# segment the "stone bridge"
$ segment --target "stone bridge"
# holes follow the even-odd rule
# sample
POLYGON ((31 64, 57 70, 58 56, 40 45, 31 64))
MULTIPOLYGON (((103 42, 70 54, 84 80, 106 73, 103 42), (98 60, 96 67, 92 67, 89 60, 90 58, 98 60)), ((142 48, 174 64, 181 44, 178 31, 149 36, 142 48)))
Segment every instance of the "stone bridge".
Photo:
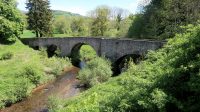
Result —
POLYGON ((53 45, 60 49, 61 53, 61 56, 70 56, 71 53, 75 50, 79 50, 82 45, 86 44, 92 46, 96 52, 99 56, 104 56, 114 62, 121 58, 122 57, 129 55, 138 55, 143 56, 150 50, 155 50, 161 48, 165 42, 164 41, 148 40, 142 40, 122 39, 107 39, 103 38, 85 37, 72 37, 68 38, 37 38, 23 39, 22 42, 34 48, 39 47, 37 48, 43 47, 47 47, 53 45))

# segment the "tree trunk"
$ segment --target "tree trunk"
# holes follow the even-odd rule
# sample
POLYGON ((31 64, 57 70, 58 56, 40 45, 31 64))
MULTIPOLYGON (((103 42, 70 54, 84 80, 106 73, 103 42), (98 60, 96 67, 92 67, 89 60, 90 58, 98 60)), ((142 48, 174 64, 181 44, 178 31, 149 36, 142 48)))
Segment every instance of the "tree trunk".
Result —
POLYGON ((38 31, 36 31, 36 32, 36 36, 38 39, 39 35, 38 31))
POLYGON ((44 34, 40 33, 40 37, 43 37, 43 35, 44 34))

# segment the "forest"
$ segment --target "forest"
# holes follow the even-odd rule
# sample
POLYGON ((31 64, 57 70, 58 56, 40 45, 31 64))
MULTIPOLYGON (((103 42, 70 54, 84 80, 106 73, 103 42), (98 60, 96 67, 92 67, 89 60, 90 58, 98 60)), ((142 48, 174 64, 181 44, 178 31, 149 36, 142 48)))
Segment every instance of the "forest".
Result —
POLYGON ((104 57, 100 57, 88 46, 82 46, 78 54, 74 55, 80 60, 87 60, 86 64, 79 72, 76 77, 86 89, 78 95, 68 99, 64 99, 54 96, 49 97, 47 106, 49 112, 138 112, 142 111, 153 112, 157 111, 164 112, 191 112, 199 111, 200 107, 200 101, 199 99, 200 91, 200 0, 141 0, 136 14, 131 14, 124 9, 105 6, 100 6, 89 12, 87 16, 83 16, 76 14, 68 13, 60 11, 50 10, 50 2, 41 0, 28 0, 27 5, 28 12, 23 13, 17 9, 15 0, 0 0, 0 79, 0 109, 8 107, 14 103, 20 102, 25 98, 31 96, 31 91, 36 87, 58 77, 64 69, 72 67, 71 61, 72 59, 60 57, 58 55, 48 58, 46 49, 34 50, 24 45, 20 40, 24 38, 71 37, 92 37, 119 38, 142 39, 165 40, 166 44, 160 49, 156 51, 149 51, 144 58, 137 64, 131 59, 125 62, 126 69, 120 75, 113 76, 112 66, 111 61, 104 57), (37 9, 35 6, 42 7, 37 9))

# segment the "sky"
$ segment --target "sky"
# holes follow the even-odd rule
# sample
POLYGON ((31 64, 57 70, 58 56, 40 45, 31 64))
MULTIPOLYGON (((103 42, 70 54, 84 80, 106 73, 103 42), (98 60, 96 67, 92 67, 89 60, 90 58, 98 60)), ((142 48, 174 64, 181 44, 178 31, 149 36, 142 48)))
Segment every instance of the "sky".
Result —
MULTIPOLYGON (((111 7, 117 7, 122 8, 127 10, 131 13, 136 13, 137 7, 139 3, 142 0, 50 0, 51 5, 51 9, 55 10, 59 10, 68 11, 73 13, 77 13, 86 16, 89 11, 93 10, 98 6, 105 5, 111 7)), ((17 0, 18 2, 18 8, 21 10, 26 11, 25 6, 26 8, 25 4, 26 0, 17 0)))

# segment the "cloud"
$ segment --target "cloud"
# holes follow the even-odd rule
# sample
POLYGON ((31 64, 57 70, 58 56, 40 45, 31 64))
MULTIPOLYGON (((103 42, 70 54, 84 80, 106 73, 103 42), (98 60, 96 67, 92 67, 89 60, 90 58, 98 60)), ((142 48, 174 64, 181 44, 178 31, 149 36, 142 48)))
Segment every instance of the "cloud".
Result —
POLYGON ((135 13, 133 14, 137 13, 137 9, 139 4, 141 1, 142 0, 135 0, 131 3, 130 3, 128 7, 127 6, 128 10, 129 10, 133 13, 135 13))
POLYGON ((25 6, 26 0, 17 0, 18 6, 17 6, 20 10, 24 10, 25 12, 26 8, 25 10, 26 4, 25 6))

